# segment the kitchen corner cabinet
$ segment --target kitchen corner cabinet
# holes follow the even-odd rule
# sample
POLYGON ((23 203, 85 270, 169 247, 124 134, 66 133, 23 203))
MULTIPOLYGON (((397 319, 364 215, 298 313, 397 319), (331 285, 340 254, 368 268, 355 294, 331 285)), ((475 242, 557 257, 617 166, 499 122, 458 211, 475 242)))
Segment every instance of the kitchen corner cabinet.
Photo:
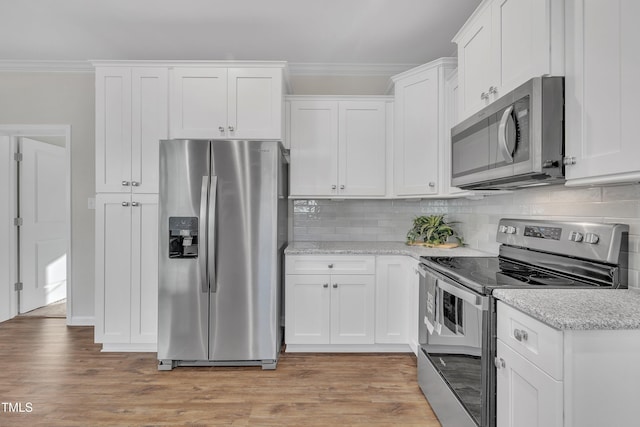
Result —
POLYGON ((465 119, 496 99, 514 89, 532 77, 544 75, 564 75, 564 0, 484 0, 453 39, 458 47, 458 64, 460 100, 460 120, 465 119))
POLYGON ((271 67, 230 68, 219 66, 176 66, 171 69, 170 84, 170 133, 172 138, 283 139, 283 65, 271 67))
POLYGON ((286 256, 285 299, 285 341, 288 346, 300 344, 374 344, 375 257, 296 256, 286 256))
POLYGON ((149 67, 97 66, 96 73, 96 192, 158 193, 158 150, 159 140, 168 138, 168 72, 166 68, 149 67))
POLYGON ((409 196, 423 196, 438 195, 442 187, 439 166, 447 132, 444 111, 444 87, 445 75, 455 68, 456 62, 454 58, 443 58, 392 77, 394 83, 395 93, 394 112, 395 110, 393 155, 394 159, 394 195, 398 197, 409 196))
POLYGON ((387 167, 386 163, 387 153, 386 116, 387 106, 391 99, 364 97, 294 97, 287 97, 290 108, 290 147, 291 151, 290 182, 290 196, 295 197, 370 197, 381 198, 386 195, 387 167))
POLYGON ((640 352, 640 330, 557 330, 499 301, 497 305, 497 347, 495 363, 497 368, 497 427, 553 427, 625 426, 637 424, 637 409, 630 403, 637 394, 637 385, 640 378, 640 368, 637 363, 640 352))
POLYGON ((566 171, 567 185, 593 185, 640 181, 640 146, 635 125, 640 114, 640 79, 640 51, 636 42, 640 39, 640 2, 632 0, 599 1, 595 0, 566 0, 566 60, 565 99, 566 171))
POLYGON ((103 344, 103 350, 112 351, 155 351, 157 338, 157 288, 158 238, 158 196, 147 194, 97 194, 96 201, 96 282, 95 342, 103 344))

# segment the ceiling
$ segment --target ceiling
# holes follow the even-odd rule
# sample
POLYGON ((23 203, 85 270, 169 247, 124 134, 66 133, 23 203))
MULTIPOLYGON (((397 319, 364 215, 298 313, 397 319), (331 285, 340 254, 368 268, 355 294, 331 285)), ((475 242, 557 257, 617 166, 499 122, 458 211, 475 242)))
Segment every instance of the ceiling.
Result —
POLYGON ((20 0, 0 0, 3 22, 0 28, 0 61, 26 62, 33 61, 84 61, 92 59, 127 60, 284 60, 294 64, 417 65, 444 56, 451 56, 456 51, 451 39, 481 1, 479 0, 20 0))

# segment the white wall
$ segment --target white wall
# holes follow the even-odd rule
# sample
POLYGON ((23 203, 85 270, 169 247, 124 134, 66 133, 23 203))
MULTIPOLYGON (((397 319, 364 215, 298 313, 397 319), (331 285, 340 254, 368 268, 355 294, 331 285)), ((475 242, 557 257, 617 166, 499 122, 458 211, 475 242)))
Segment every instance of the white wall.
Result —
POLYGON ((12 72, 0 72, 0 124, 46 124, 71 125, 71 152, 72 248, 73 269, 70 273, 72 284, 72 322, 79 323, 92 322, 94 307, 94 211, 87 209, 87 200, 95 194, 95 129, 95 114, 94 77, 93 73, 31 72, 24 73, 12 72))
POLYGON ((505 217, 518 218, 550 219, 564 221, 588 221, 602 223, 622 223, 630 225, 629 248, 629 285, 640 289, 640 184, 618 186, 579 188, 567 188, 561 185, 519 190, 508 194, 486 197, 480 200, 459 199, 439 200, 345 200, 341 201, 321 200, 296 200, 293 205, 293 241, 331 240, 354 241, 403 241, 415 215, 446 214, 448 220, 460 221, 458 228, 467 244, 471 247, 497 254, 498 246, 495 240, 498 220, 505 217))

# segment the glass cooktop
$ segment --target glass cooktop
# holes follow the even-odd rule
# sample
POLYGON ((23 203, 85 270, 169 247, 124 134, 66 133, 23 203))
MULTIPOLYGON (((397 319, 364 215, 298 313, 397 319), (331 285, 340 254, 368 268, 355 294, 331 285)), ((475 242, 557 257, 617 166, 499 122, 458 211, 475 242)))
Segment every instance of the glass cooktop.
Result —
POLYGON ((443 274, 461 282, 467 286, 487 295, 493 289, 501 287, 510 287, 514 288, 525 287, 555 288, 574 287, 593 287, 598 285, 592 282, 585 281, 555 273, 500 257, 422 257, 423 261, 430 267, 443 274))

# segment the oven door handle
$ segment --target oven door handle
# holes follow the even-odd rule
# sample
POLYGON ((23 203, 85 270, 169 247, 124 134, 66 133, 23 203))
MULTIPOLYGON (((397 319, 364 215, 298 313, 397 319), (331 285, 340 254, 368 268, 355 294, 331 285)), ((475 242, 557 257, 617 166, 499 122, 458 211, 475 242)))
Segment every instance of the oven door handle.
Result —
POLYGON ((471 292, 467 291, 455 286, 441 280, 438 280, 436 286, 444 291, 477 307, 482 308, 482 300, 481 296, 471 292))

